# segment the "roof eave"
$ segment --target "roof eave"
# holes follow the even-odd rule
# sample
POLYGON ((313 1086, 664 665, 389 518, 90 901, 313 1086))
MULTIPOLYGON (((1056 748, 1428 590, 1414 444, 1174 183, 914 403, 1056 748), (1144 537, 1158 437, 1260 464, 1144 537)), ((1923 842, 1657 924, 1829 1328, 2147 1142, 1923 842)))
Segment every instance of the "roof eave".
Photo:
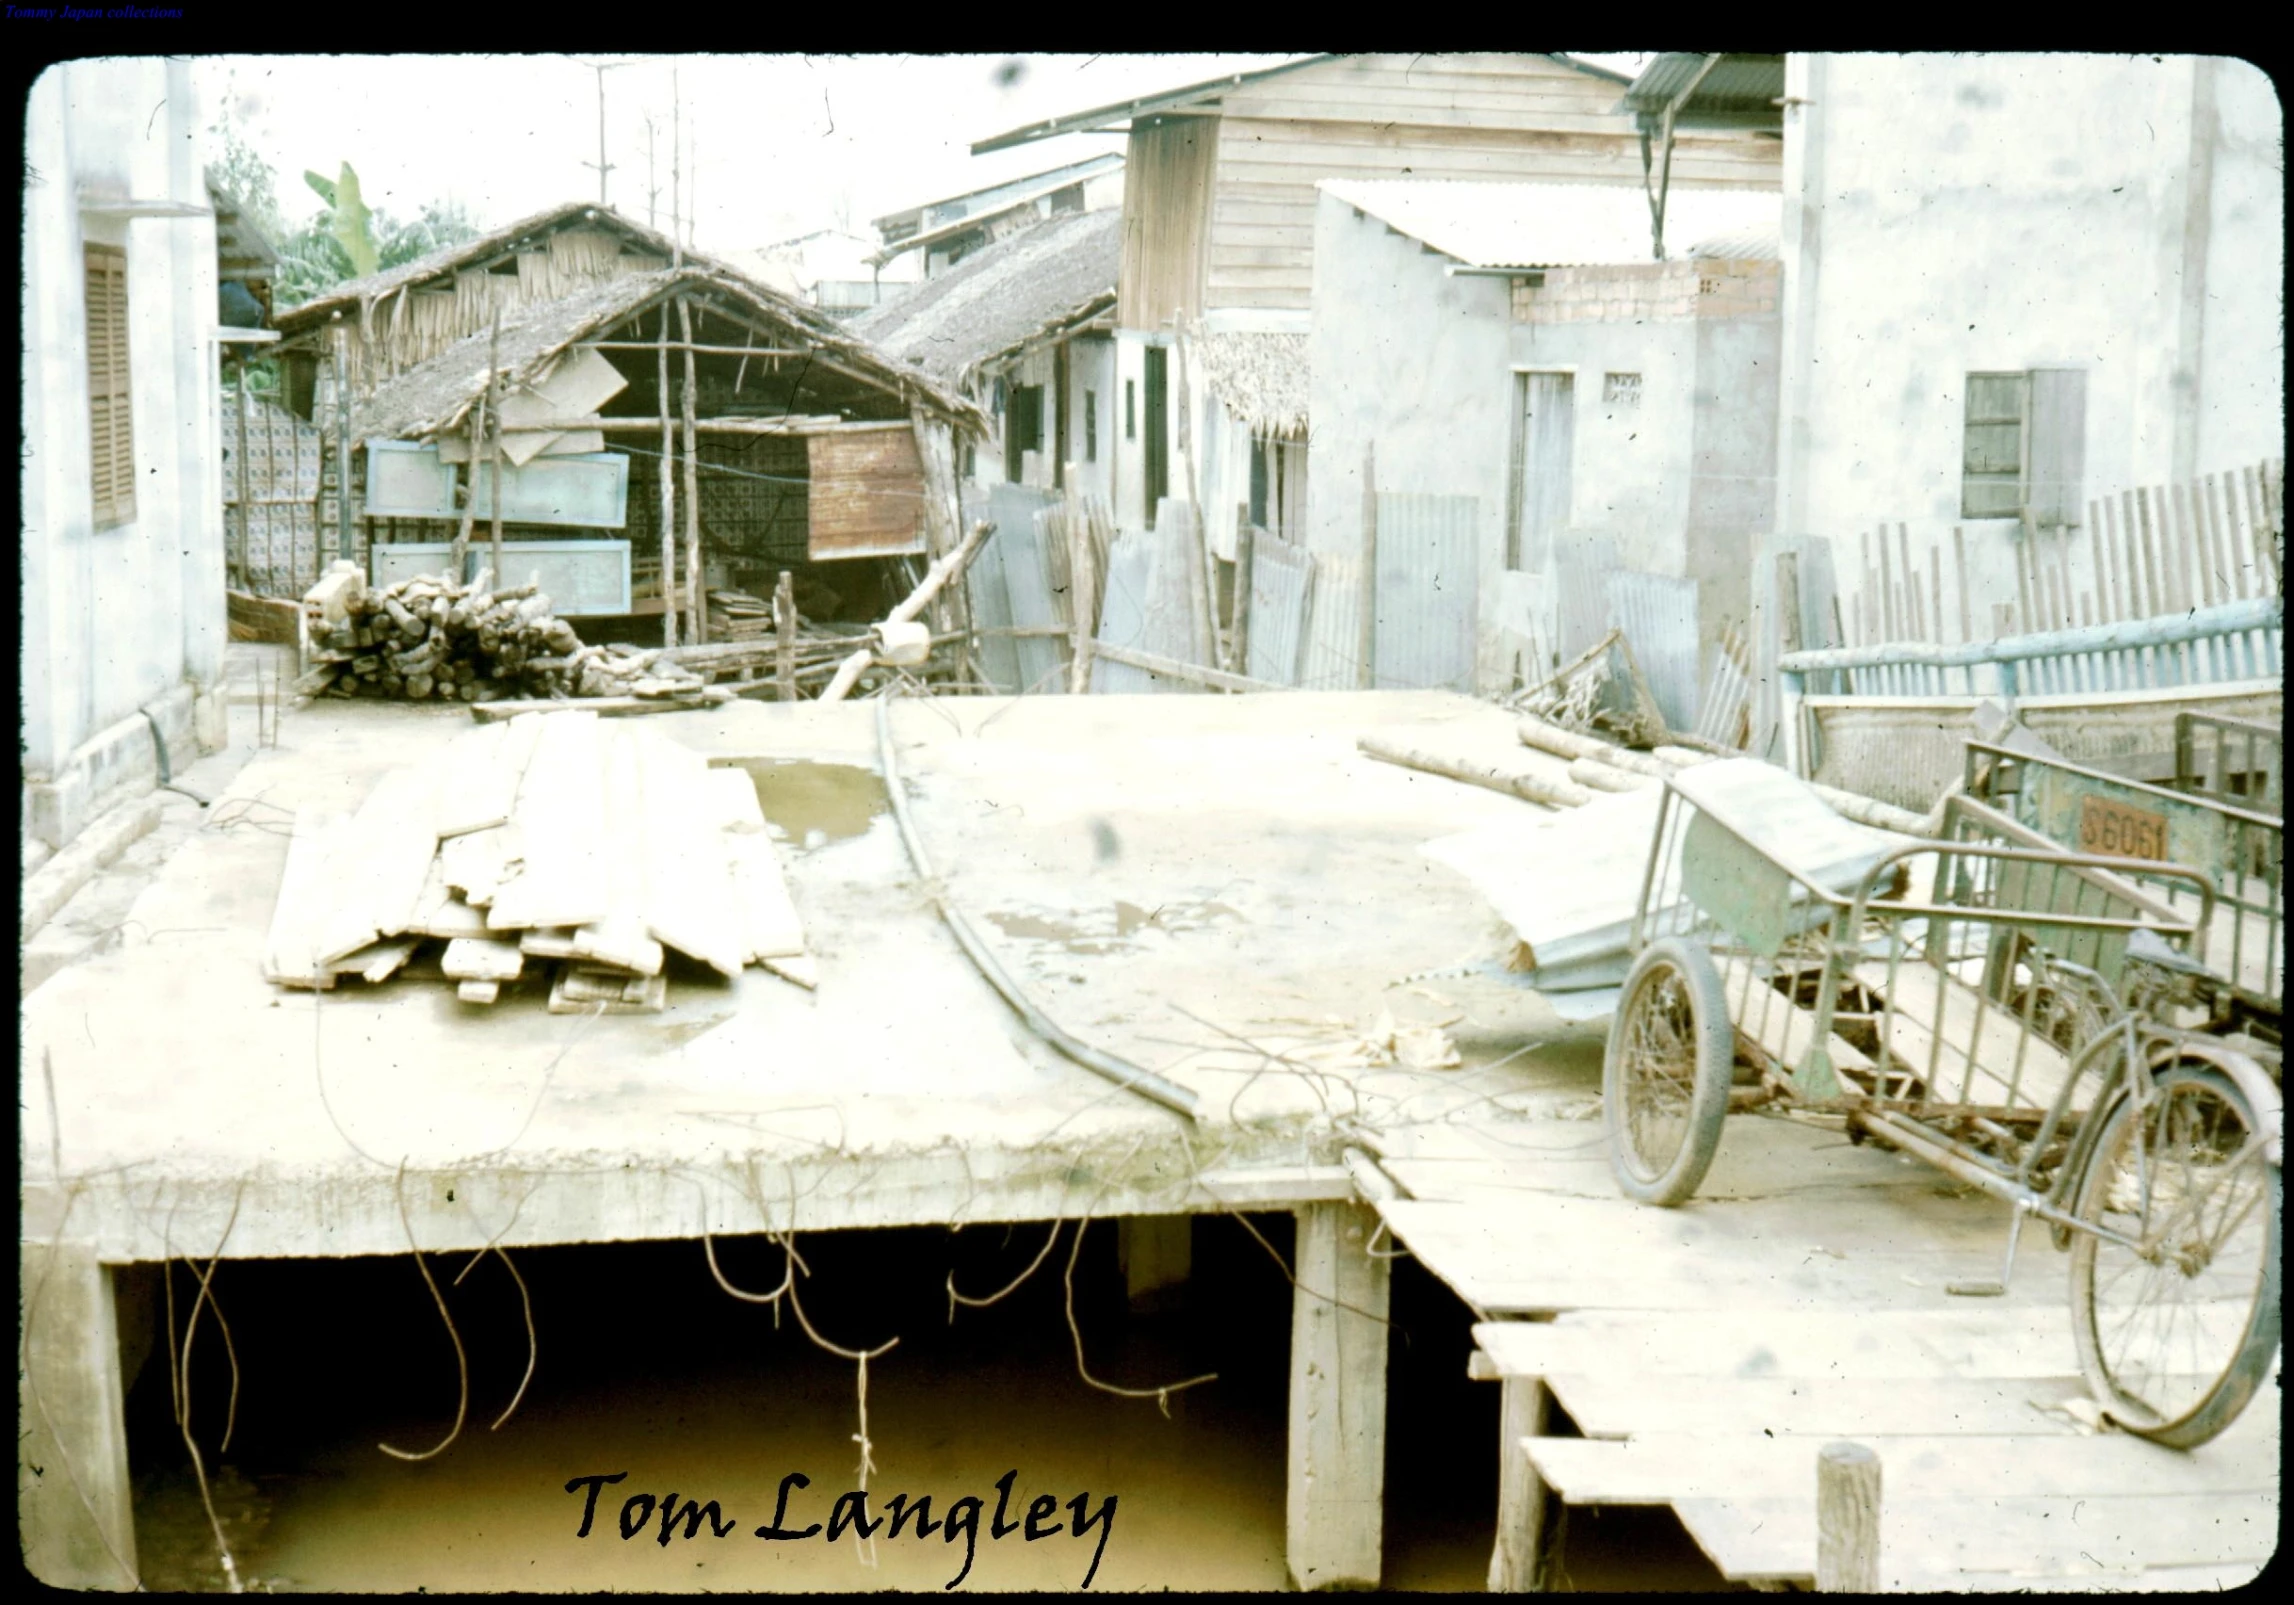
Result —
POLYGON ((972 155, 983 155, 1038 140, 1072 133, 1117 131, 1110 125, 1130 123, 1133 119, 1176 110, 1213 99, 1231 89, 1340 59, 1337 54, 1320 54, 1258 71, 1228 75, 1155 95, 1145 96, 1018 128, 971 145, 972 155))

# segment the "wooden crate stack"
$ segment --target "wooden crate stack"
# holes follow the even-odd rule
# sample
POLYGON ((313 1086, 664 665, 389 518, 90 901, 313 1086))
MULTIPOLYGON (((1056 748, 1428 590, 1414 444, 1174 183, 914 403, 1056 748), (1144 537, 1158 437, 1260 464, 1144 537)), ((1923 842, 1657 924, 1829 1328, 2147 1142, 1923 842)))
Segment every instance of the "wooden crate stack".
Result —
POLYGON ((473 728, 416 765, 387 774, 354 815, 299 811, 266 948, 265 975, 280 987, 330 989, 345 975, 378 985, 396 975, 444 978, 466 1003, 490 1004, 533 963, 558 966, 548 993, 551 1012, 659 1012, 667 1002, 666 958, 671 949, 729 979, 753 963, 808 988, 818 979, 750 778, 740 769, 711 769, 701 755, 639 725, 601 724, 594 711, 569 709, 473 728))

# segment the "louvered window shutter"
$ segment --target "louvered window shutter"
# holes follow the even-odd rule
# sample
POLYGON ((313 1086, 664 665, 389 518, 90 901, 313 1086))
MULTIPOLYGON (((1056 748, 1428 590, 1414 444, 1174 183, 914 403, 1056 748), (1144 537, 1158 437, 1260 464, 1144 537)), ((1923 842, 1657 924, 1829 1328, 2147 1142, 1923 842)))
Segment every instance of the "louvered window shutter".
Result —
POLYGON ((88 372, 91 415, 91 485, 95 528, 106 529, 130 522, 135 518, 135 468, 128 341, 126 254, 121 248, 92 244, 85 247, 88 372))

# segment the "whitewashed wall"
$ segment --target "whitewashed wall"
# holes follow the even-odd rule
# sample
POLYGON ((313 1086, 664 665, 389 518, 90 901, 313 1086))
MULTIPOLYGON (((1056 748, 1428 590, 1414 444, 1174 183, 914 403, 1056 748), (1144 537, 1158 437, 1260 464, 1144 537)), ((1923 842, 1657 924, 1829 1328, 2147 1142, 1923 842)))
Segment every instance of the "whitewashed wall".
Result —
POLYGON ((2249 465, 2283 450, 2283 115, 2268 79, 2248 62, 2180 57, 1853 55, 1790 58, 1785 183, 1786 326, 1778 530, 1831 536, 1845 576, 1855 570, 1855 534, 1883 520, 1907 523, 1916 550, 1966 523, 1978 590, 2014 587, 2010 523, 1959 519, 1966 374, 2070 366, 2087 372, 2084 497, 2249 465))
POLYGON ((221 743, 225 615, 219 424, 215 232, 212 216, 126 218, 83 208, 83 195, 207 208, 195 94, 188 62, 156 58, 71 61, 47 69, 28 101, 22 320, 22 397, 27 430, 22 465, 22 737, 27 827, 57 846, 118 792, 149 781, 157 769, 146 730, 140 754, 120 726, 149 707, 182 759, 193 735, 210 748, 221 743), (92 514, 83 244, 115 244, 127 250, 136 506, 134 521, 98 532, 92 514))

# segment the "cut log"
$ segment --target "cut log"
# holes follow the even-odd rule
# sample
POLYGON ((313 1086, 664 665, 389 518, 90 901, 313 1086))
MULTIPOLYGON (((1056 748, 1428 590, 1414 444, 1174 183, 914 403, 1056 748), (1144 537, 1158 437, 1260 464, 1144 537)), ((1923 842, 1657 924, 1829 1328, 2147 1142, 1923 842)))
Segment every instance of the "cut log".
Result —
POLYGON ((1359 738, 1356 746, 1367 755, 1386 762, 1507 793, 1553 807, 1579 807, 1590 801, 1594 793, 1570 781, 1555 781, 1449 755, 1424 751, 1385 737, 1370 735, 1359 738))

